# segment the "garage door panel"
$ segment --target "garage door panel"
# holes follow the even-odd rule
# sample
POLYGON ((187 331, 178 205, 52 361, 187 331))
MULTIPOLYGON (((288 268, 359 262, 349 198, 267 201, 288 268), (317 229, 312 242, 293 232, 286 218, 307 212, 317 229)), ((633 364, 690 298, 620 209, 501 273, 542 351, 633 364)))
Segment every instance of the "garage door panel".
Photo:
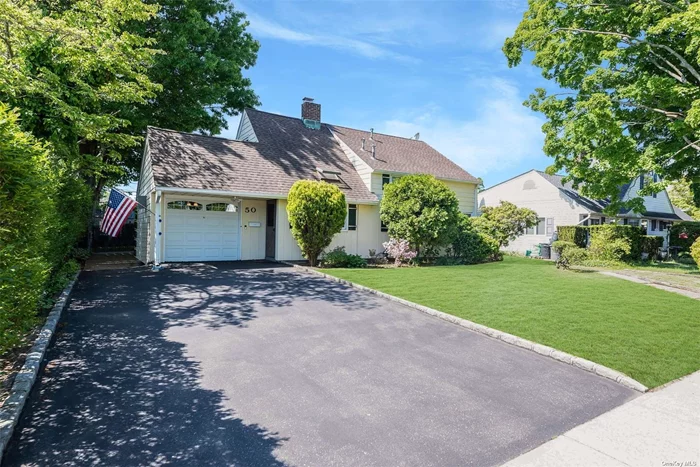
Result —
POLYGON ((206 261, 239 260, 239 213, 206 211, 202 210, 195 211, 168 209, 166 213, 166 228, 164 233, 165 261, 206 261))

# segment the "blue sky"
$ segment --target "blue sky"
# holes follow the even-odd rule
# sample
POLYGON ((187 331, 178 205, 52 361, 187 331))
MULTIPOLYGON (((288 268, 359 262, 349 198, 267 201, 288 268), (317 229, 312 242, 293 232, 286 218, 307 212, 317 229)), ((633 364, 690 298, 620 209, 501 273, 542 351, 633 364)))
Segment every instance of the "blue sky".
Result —
MULTIPOLYGON (((326 122, 409 137, 420 131, 421 137, 474 175, 482 177, 488 186, 532 168, 543 169, 552 162, 542 152, 541 117, 521 104, 536 87, 551 87, 529 63, 510 70, 501 50, 503 40, 513 32, 526 8, 526 2, 521 0, 455 1, 282 1, 272 2, 247 0, 235 3, 236 8, 246 13, 251 24, 249 30, 261 44, 257 65, 247 72, 262 103, 261 110, 298 116, 302 97, 310 96, 322 105, 322 120, 326 122)), ((223 136, 234 137, 239 117, 233 117, 223 136)))

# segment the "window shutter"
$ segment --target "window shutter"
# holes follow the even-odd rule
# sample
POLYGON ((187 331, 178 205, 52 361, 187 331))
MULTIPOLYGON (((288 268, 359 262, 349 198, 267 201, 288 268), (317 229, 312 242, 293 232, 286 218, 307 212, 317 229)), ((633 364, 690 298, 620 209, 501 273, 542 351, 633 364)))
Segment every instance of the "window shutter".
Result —
POLYGON ((546 235, 550 236, 553 235, 554 231, 554 219, 552 218, 547 218, 546 221, 546 235))

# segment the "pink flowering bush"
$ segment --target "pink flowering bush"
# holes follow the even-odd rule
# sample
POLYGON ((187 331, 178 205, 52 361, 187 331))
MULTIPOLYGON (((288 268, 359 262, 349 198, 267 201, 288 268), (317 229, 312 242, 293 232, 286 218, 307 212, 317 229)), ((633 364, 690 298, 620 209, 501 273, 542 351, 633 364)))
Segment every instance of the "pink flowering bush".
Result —
POLYGON ((417 256, 417 252, 411 248, 409 242, 406 240, 392 239, 387 242, 384 242, 383 245, 389 257, 394 259, 394 263, 398 268, 404 263, 412 260, 417 256))

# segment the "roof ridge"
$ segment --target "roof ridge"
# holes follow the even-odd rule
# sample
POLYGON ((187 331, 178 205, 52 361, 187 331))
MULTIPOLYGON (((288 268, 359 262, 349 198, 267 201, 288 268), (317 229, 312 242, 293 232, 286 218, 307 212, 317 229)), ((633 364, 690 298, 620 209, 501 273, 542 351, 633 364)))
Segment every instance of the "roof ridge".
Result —
POLYGON ((148 125, 146 129, 152 129, 160 131, 164 131, 174 133, 190 136, 208 138, 217 139, 231 142, 257 144, 257 142, 250 141, 240 140, 213 135, 207 135, 184 131, 176 130, 148 125))
MULTIPOLYGON (((294 117, 277 113, 262 110, 253 108, 246 108, 245 111, 250 110, 271 115, 278 117, 282 117, 295 120, 301 120, 301 117, 294 117)), ((373 132, 378 135, 386 136, 419 142, 425 144, 427 144, 424 140, 417 140, 413 138, 401 136, 378 132, 373 132)), ((334 127, 350 129, 350 130, 369 133, 369 131, 351 127, 347 126, 324 122, 320 122, 324 125, 334 127)))
MULTIPOLYGON (((432 148, 426 141, 414 139, 413 137, 407 137, 395 135, 388 134, 375 131, 374 134, 379 135, 402 139, 419 142, 425 144, 426 144, 432 148)), ((336 127, 349 129, 354 131, 365 132, 369 133, 369 131, 350 127, 341 125, 327 124, 336 127)))

